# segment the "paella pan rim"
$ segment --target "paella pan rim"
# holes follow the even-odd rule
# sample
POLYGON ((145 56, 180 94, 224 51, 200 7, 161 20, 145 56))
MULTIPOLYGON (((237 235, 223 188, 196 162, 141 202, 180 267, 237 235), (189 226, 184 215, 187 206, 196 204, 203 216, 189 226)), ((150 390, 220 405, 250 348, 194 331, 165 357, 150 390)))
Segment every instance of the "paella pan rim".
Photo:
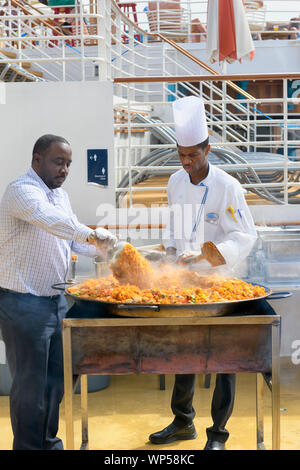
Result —
MULTIPOLYGON (((262 296, 246 299, 233 300, 217 302, 191 303, 161 303, 157 302, 151 303, 116 302, 103 301, 95 299, 86 298, 72 294, 68 292, 68 288, 65 289, 65 293, 76 301, 81 301, 85 302, 98 303, 102 305, 111 306, 128 306, 128 308, 136 306, 137 307, 143 307, 148 308, 152 306, 157 306, 165 308, 163 309, 172 308, 177 308, 181 309, 186 308, 201 308, 205 309, 208 308, 227 305, 231 305, 244 302, 260 300, 265 299, 272 294, 272 290, 269 288, 258 283, 251 283, 258 287, 262 287, 266 290, 266 294, 262 296)), ((81 284, 76 284, 72 285, 72 289, 73 288, 80 285, 81 284)))

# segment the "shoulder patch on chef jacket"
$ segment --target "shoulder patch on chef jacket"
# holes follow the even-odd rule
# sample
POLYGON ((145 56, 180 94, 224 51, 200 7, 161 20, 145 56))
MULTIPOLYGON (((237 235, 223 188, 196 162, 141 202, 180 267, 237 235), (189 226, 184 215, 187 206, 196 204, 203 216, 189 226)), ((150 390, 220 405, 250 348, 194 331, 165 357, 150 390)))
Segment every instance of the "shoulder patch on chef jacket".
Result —
POLYGON ((216 224, 218 223, 219 215, 219 214, 211 212, 209 213, 207 213, 205 217, 205 221, 212 224, 216 224))

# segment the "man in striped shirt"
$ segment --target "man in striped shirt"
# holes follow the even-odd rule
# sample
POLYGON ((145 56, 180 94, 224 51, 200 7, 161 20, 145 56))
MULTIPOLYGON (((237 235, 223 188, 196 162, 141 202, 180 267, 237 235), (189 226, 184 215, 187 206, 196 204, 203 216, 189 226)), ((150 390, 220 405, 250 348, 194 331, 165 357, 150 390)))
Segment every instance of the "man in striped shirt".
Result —
POLYGON ((67 194, 61 187, 68 174, 72 160, 72 152, 69 144, 62 136, 44 135, 36 142, 33 150, 32 165, 25 175, 21 176, 9 184, 0 203, 0 325, 6 348, 6 354, 13 381, 10 396, 10 406, 11 420, 14 437, 13 448, 22 450, 63 449, 63 443, 57 436, 59 413, 59 405, 63 396, 63 361, 60 323, 68 311, 68 305, 64 296, 51 288, 53 284, 66 281, 71 259, 72 251, 92 257, 102 254, 115 245, 117 238, 107 230, 99 228, 94 231, 79 222, 72 210, 67 194))

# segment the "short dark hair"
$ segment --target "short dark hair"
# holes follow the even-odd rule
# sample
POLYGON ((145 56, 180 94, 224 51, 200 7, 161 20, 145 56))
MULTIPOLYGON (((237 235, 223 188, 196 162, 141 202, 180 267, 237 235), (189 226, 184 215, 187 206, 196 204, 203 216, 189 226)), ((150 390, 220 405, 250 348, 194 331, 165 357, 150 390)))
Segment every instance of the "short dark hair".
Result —
POLYGON ((53 142, 59 142, 64 143, 70 145, 68 141, 63 137, 50 134, 47 134, 42 136, 38 139, 34 145, 32 154, 37 153, 39 154, 47 150, 53 142))
POLYGON ((206 137, 208 138, 201 143, 196 146, 203 150, 209 145, 209 137, 206 137))
MULTIPOLYGON (((202 150, 204 150, 209 144, 209 137, 206 137, 208 138, 199 144, 196 144, 196 146, 202 150)), ((177 145, 178 147, 178 142, 177 145)))

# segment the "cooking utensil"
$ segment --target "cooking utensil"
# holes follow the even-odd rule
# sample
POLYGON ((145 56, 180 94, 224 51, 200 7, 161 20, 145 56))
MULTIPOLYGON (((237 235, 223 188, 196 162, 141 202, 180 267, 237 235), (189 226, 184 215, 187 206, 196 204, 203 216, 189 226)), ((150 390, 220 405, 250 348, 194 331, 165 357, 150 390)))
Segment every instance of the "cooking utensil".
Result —
MULTIPOLYGON (((158 255, 155 257, 161 257, 164 255, 165 251, 164 246, 161 244, 156 244, 154 245, 144 245, 139 247, 135 247, 137 251, 143 255, 145 258, 149 255, 158 255)), ((113 261, 119 256, 121 252, 125 245, 126 244, 130 242, 124 241, 119 241, 112 250, 110 250, 109 254, 109 258, 113 261)))
POLYGON ((199 255, 192 255, 185 258, 181 261, 179 261, 179 264, 188 264, 197 263, 205 259, 203 255, 201 254, 199 255))
MULTIPOLYGON (((105 302, 87 298, 83 298, 69 293, 66 286, 76 286, 76 283, 70 282, 65 283, 59 283, 52 286, 53 289, 62 291, 76 302, 79 307, 86 307, 89 302, 100 306, 102 311, 104 307, 107 314, 128 317, 186 317, 221 316, 227 314, 233 313, 237 305, 242 303, 246 306, 249 301, 257 301, 262 299, 273 300, 277 300, 289 297, 293 294, 290 292, 278 292, 274 293, 268 288, 256 283, 255 284, 265 288, 266 295, 252 299, 240 300, 224 302, 216 302, 196 304, 161 304, 157 303, 153 304, 129 303, 105 302)), ((81 281, 78 286, 83 282, 81 281)))
POLYGON ((143 245, 135 248, 140 252, 142 253, 145 252, 151 251, 164 252, 165 250, 164 245, 162 244, 155 244, 151 245, 143 245))
POLYGON ((189 257, 184 259, 182 263, 196 263, 205 259, 206 260, 214 267, 219 266, 226 264, 226 262, 224 258, 213 242, 209 241, 204 243, 201 248, 201 254, 199 255, 189 257))
POLYGON ((123 241, 118 241, 112 249, 108 251, 108 257, 107 255, 108 260, 114 261, 116 258, 121 252, 127 242, 123 241))
POLYGON ((129 284, 137 286, 142 289, 148 287, 154 274, 152 266, 138 251, 134 246, 129 243, 125 243, 123 247, 116 252, 110 264, 110 267, 115 278, 122 284, 129 284))

